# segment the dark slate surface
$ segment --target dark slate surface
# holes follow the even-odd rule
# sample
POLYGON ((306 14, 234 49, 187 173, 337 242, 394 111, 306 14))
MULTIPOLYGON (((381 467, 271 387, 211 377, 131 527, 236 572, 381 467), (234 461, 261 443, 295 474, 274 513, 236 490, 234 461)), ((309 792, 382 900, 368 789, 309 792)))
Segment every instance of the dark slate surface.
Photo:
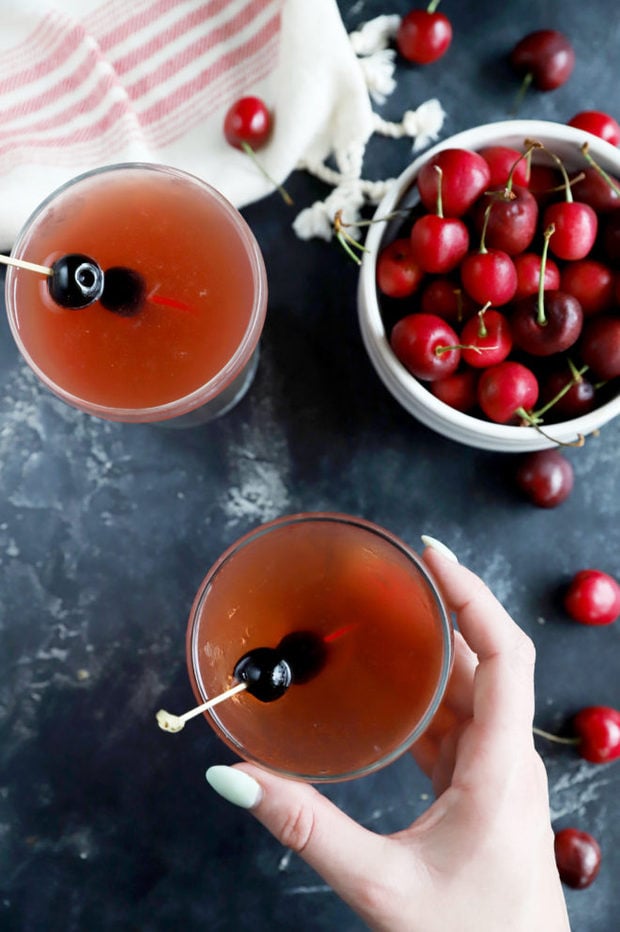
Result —
MULTIPOLYGON (((509 480, 512 457, 461 447, 428 431, 399 408, 376 377, 361 346, 355 307, 356 270, 333 243, 297 241, 290 228, 291 214, 276 195, 244 211, 259 240, 269 269, 270 300, 258 374, 251 392, 225 420, 181 433, 101 422, 73 411, 46 393, 20 360, 3 317, 0 352, 0 928, 28 932, 211 930, 360 930, 361 924, 298 858, 287 855, 251 818, 218 800, 204 783, 205 766, 232 758, 202 722, 173 739, 155 728, 152 713, 161 706, 182 711, 192 700, 184 665, 184 630, 191 599, 207 567, 232 540, 261 521, 296 510, 334 509, 365 515, 417 546, 421 531, 437 535, 488 582, 538 645, 537 724, 560 729, 572 712, 589 703, 620 704, 617 625, 594 631, 569 623, 558 604, 561 588, 576 569, 594 565, 619 576, 618 421, 570 453, 577 481, 572 498, 556 511, 540 511, 518 499, 509 480)), ((580 109, 599 108, 620 114, 616 62, 620 48, 620 20, 612 0, 498 3, 445 1, 443 8, 455 24, 455 43, 446 58, 425 70, 399 64, 397 90, 381 110, 390 118, 436 94, 448 115, 442 135, 508 116, 516 86, 501 57, 525 31, 549 26, 564 29, 574 40, 578 63, 569 84, 551 94, 530 94, 520 115, 565 121, 580 109)), ((601 874, 590 890, 566 893, 574 926, 580 932, 612 932, 617 925, 620 766, 592 767, 564 748, 540 745, 549 771, 553 823, 583 827, 597 836, 604 852, 601 874)), ((427 806, 429 787, 408 757, 373 777, 325 790, 362 823, 385 832, 402 827, 427 806)), ((373 140, 367 152, 367 175, 379 178, 398 174, 410 160, 409 142, 373 140)), ((380 13, 408 11, 410 4, 340 1, 348 29, 380 13)), ((288 185, 299 206, 327 193, 319 183, 296 173, 288 185)))

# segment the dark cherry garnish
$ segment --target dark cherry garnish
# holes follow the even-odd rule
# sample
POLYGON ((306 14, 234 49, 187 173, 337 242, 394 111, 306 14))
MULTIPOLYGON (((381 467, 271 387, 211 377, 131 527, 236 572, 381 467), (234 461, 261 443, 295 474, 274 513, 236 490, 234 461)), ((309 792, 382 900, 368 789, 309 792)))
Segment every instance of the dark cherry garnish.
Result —
POLYGON ((325 663, 327 651, 324 640, 313 632, 300 630, 290 633, 283 638, 278 646, 277 651, 282 658, 287 662, 291 670, 293 684, 302 684, 307 682, 319 673, 325 663))
POLYGON ((52 273, 48 278, 48 286, 51 297, 59 305, 66 308, 77 309, 87 307, 101 297, 104 287, 104 274, 99 265, 91 258, 82 254, 68 254, 57 260, 51 267, 52 273))
POLYGON ((553 448, 526 454, 518 461, 515 475, 517 486, 532 503, 541 508, 553 508, 560 504, 568 498, 574 485, 574 476, 572 464, 557 449, 553 448))
POLYGON ((143 277, 136 271, 122 266, 118 266, 105 270, 105 282, 100 300, 103 307, 122 316, 132 316, 140 311, 145 295, 145 285, 143 277))
POLYGON ((234 677, 241 682, 246 683, 247 691, 256 698, 263 702, 271 702, 281 697, 292 683, 292 672, 290 666, 282 656, 281 651, 271 648, 255 648, 242 656, 235 666, 234 671, 234 677))

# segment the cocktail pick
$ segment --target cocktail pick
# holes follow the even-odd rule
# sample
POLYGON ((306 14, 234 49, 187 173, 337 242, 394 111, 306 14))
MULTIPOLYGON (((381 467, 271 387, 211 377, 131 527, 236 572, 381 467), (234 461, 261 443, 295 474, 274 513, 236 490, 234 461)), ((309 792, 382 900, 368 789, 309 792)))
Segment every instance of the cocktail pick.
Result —
POLYGON ((156 715, 156 719, 159 726, 162 730, 174 733, 181 731, 187 721, 220 703, 247 689, 247 682, 240 682, 216 696, 179 716, 170 713, 163 709, 159 710, 156 715))
POLYGON ((24 260, 18 259, 11 256, 1 255, 0 253, 0 263, 13 266, 42 274, 50 277, 53 273, 52 267, 41 265, 24 260))

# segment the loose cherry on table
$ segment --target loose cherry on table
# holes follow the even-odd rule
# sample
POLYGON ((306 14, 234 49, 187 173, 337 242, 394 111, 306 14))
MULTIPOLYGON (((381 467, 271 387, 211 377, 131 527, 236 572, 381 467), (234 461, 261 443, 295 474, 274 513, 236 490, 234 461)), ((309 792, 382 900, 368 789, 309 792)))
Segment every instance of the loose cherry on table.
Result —
POLYGON ((612 707, 599 705, 582 708, 571 720, 571 736, 564 737, 533 727, 533 733, 556 744, 569 745, 576 749, 581 758, 593 764, 606 764, 620 758, 620 711, 612 707))
POLYGON ((577 112, 568 122, 568 125, 595 135, 615 146, 620 145, 620 124, 610 115, 602 111, 590 110, 577 112))
POLYGON ((518 487, 532 503, 541 508, 553 508, 558 506, 570 496, 574 485, 574 472, 571 462, 558 449, 553 448, 525 454, 518 460, 515 477, 518 487))
POLYGON ((273 123, 272 114, 263 100, 255 96, 245 96, 234 101, 225 114, 223 126, 223 130, 226 141, 234 148, 244 151, 254 162, 259 170, 264 176, 278 191, 287 204, 292 204, 292 200, 287 191, 270 176, 256 155, 256 151, 264 146, 272 135, 273 123))
POLYGON ((590 706, 580 710, 573 720, 573 727, 578 737, 578 750, 581 757, 592 763, 600 764, 607 763, 620 758, 620 711, 612 707, 604 706, 590 706))
POLYGON ((620 615, 620 586, 614 577, 600 570, 588 568, 578 571, 573 577, 564 593, 563 602, 565 609, 571 618, 581 624, 591 626, 600 626, 612 624, 620 615))
POLYGON ((453 32, 450 20, 443 14, 437 11, 440 0, 431 0, 426 9, 414 9, 402 17, 395 39, 397 49, 403 58, 413 63, 425 65, 433 62, 443 56, 451 44, 453 32))
POLYGON ((556 863, 561 881, 568 886, 575 889, 584 889, 592 884, 599 872, 601 861, 601 849, 595 838, 590 834, 572 827, 567 827, 555 833, 554 842, 554 851, 556 863))
POLYGON ((516 43, 509 56, 510 63, 515 72, 523 77, 522 94, 530 84, 542 91, 551 91, 563 85, 571 75, 575 62, 575 51, 569 39, 561 32, 551 29, 541 29, 529 33, 516 43))

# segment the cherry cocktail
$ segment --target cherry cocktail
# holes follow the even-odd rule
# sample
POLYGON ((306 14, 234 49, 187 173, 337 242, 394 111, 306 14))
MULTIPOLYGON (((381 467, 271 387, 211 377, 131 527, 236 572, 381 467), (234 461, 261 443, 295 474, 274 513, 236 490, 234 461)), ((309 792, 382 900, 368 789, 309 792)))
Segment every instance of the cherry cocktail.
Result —
POLYGON ((210 569, 194 600, 187 631, 187 661, 195 696, 201 704, 244 681, 247 687, 204 713, 219 736, 240 756, 280 773, 317 782, 343 780, 369 773, 397 758, 422 734, 438 707, 449 675, 452 651, 452 631, 449 618, 430 574, 418 556, 398 538, 372 523, 345 515, 319 513, 288 516, 262 526, 235 542, 210 569))
POLYGON ((244 394, 252 379, 266 307, 266 279, 263 261, 255 239, 239 212, 222 196, 199 178, 166 166, 128 162, 99 169, 76 178, 51 195, 33 214, 18 238, 11 256, 50 270, 47 275, 17 267, 8 268, 6 292, 9 322, 22 355, 48 388, 69 403, 89 413, 113 420, 167 422, 174 426, 209 420, 227 410, 244 394))

